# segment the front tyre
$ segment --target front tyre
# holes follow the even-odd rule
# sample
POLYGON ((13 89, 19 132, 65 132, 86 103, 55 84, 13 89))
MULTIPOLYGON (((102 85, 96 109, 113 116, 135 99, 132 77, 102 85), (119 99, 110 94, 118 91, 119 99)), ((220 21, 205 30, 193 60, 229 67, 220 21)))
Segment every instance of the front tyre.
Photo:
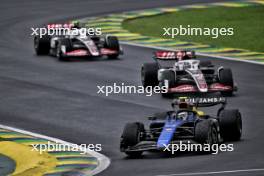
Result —
MULTIPOLYGON (((217 123, 215 122, 211 119, 206 119, 197 123, 195 127, 195 139, 198 143, 203 144, 209 144, 210 147, 214 144, 218 144, 220 143, 219 138, 219 134, 217 128, 217 123)), ((207 152, 211 153, 213 152, 211 147, 210 150, 207 152)))
POLYGON ((153 87, 158 85, 159 84, 158 79, 158 71, 159 67, 157 63, 144 63, 142 67, 141 68, 141 79, 143 87, 146 88, 148 86, 149 86, 153 87))
MULTIPOLYGON (((144 126, 142 123, 136 122, 134 123, 130 123, 126 124, 125 128, 124 129, 122 134, 121 139, 120 147, 121 151, 124 151, 130 147, 132 147, 137 144, 144 138, 144 134, 145 130, 144 131, 144 126)), ((133 157, 137 157, 141 156, 142 152, 143 151, 127 151, 125 152, 128 156, 133 157)))
POLYGON ((35 36, 34 39, 34 47, 36 55, 45 55, 49 54, 50 46, 50 41, 49 37, 45 36, 44 35, 41 39, 39 36, 35 36))

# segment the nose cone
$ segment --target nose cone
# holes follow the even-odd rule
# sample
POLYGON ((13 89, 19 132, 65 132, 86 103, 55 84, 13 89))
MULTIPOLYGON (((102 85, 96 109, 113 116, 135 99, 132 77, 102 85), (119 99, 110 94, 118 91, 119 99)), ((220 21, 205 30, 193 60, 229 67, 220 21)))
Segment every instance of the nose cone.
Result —
POLYGON ((166 120, 165 124, 161 133, 158 139, 157 144, 157 148, 164 148, 164 146, 168 145, 171 141, 173 138, 175 132, 178 126, 179 127, 183 122, 183 121, 179 119, 178 120, 176 119, 172 119, 170 120, 166 120))
POLYGON ((208 92, 208 88, 206 84, 205 86, 199 86, 201 87, 198 86, 200 92, 208 92))

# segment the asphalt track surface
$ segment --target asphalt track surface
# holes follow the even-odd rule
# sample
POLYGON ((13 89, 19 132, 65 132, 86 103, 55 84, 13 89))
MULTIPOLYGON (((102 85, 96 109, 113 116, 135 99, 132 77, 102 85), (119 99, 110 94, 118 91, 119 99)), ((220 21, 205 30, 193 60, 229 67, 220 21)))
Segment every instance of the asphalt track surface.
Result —
MULTIPOLYGON (((139 47, 123 46, 126 54, 118 60, 97 59, 93 60, 69 62, 59 62, 54 58, 48 56, 38 57, 34 54, 30 27, 36 27, 52 21, 57 21, 79 17, 91 16, 123 11, 155 7, 188 4, 203 2, 212 2, 211 0, 203 1, 195 1, 149 0, 139 1, 129 0, 125 1, 117 0, 72 1, 34 0, 23 1, 17 0, 3 0, 0 7, 0 57, 1 61, 0 68, 0 123, 62 139, 74 143, 101 143, 103 147, 102 153, 111 158, 112 163, 108 169, 99 175, 111 176, 118 175, 142 175, 146 176, 164 174, 245 169, 263 168, 264 158, 263 147, 264 143, 263 138, 264 128, 263 107, 264 91, 263 87, 264 79, 263 75, 264 71, 264 66, 239 62, 214 59, 215 65, 222 65, 233 69, 234 76, 239 87, 239 92, 229 100, 230 107, 239 107, 243 117, 243 140, 234 144, 235 152, 223 152, 217 155, 206 155, 182 154, 172 157, 168 157, 158 153, 147 154, 141 159, 129 159, 119 152, 119 137, 126 122, 137 121, 147 121, 144 116, 170 108, 170 100, 162 99, 160 95, 149 97, 142 95, 118 95, 106 96, 97 94, 97 85, 110 85, 116 82, 121 84, 123 82, 129 85, 140 85, 140 67, 143 62, 150 61, 153 50, 139 47)), ((221 175, 263 175, 264 172, 241 173, 223 174, 221 175)))

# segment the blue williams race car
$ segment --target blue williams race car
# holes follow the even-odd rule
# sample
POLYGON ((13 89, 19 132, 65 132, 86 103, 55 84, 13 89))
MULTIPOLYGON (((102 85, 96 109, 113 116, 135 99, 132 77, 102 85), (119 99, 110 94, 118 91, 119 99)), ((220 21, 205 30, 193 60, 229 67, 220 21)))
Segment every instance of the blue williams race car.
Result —
POLYGON ((145 129, 144 124, 140 122, 130 123, 126 124, 121 137, 120 148, 121 152, 125 152, 129 156, 134 157, 138 157, 145 151, 149 151, 158 150, 162 151, 169 146, 173 146, 173 144, 186 143, 199 144, 212 146, 214 144, 219 144, 225 141, 232 141, 240 140, 242 132, 242 123, 241 114, 238 109, 225 109, 226 103, 226 99, 223 97, 216 97, 212 98, 180 98, 173 101, 172 106, 174 110, 162 113, 158 113, 153 116, 149 117, 150 123, 148 129, 145 129), (215 105, 221 105, 215 116, 206 115, 203 111, 197 109, 200 107, 209 107, 215 105))

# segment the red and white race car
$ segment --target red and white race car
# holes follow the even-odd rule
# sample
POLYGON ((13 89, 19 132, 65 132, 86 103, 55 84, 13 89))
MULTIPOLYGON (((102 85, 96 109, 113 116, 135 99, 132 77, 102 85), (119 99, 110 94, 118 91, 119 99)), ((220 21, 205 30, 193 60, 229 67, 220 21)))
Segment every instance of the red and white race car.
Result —
POLYGON ((117 58, 121 54, 123 54, 122 48, 120 47, 119 42, 117 37, 108 35, 104 36, 100 35, 79 35, 78 32, 82 29, 76 28, 72 25, 50 24, 45 27, 46 31, 52 30, 57 32, 50 35, 48 33, 42 36, 38 35, 34 36, 34 45, 35 51, 37 55, 49 55, 56 56, 60 60, 67 60, 71 58, 78 57, 90 57, 107 56, 110 58, 117 58))
POLYGON ((216 68, 212 65, 211 61, 203 61, 197 60, 194 51, 157 51, 154 56, 155 63, 144 63, 141 69, 141 75, 142 83, 144 87, 151 86, 165 86, 167 90, 166 93, 162 93, 163 96, 167 96, 173 93, 197 93, 220 92, 225 96, 232 96, 233 92, 237 90, 237 88, 234 83, 231 69, 222 67, 216 68))

